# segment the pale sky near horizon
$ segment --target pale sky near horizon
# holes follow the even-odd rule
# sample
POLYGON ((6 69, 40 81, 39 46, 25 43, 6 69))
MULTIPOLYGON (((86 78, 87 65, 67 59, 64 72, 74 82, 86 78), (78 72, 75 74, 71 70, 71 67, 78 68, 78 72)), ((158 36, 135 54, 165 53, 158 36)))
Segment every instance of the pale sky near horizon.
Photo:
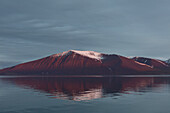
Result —
POLYGON ((170 54, 169 50, 170 46, 170 1, 168 0, 0 0, 0 68, 8 67, 9 66, 28 61, 33 60, 54 54, 72 49, 81 50, 90 50, 104 53, 115 54, 126 56, 140 56, 164 59, 170 59, 170 54))

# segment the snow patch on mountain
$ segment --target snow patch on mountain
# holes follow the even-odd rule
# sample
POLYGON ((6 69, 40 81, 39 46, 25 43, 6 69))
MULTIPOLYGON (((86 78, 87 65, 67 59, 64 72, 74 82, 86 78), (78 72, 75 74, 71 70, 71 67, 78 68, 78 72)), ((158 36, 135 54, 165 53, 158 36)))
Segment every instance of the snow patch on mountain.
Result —
POLYGON ((91 51, 82 51, 74 50, 71 50, 67 51, 60 53, 52 55, 52 57, 53 57, 65 56, 66 54, 66 56, 72 54, 73 53, 81 55, 89 58, 94 59, 101 61, 103 58, 104 60, 103 54, 97 52, 91 51))
POLYGON ((170 64, 170 59, 169 59, 165 61, 166 63, 170 64))
POLYGON ((72 51, 83 56, 89 57, 90 58, 100 60, 104 58, 101 56, 104 56, 100 53, 92 51, 82 51, 74 50, 70 50, 72 51))
POLYGON ((64 52, 52 55, 52 57, 58 57, 62 56, 69 55, 73 52, 70 51, 66 51, 64 52))

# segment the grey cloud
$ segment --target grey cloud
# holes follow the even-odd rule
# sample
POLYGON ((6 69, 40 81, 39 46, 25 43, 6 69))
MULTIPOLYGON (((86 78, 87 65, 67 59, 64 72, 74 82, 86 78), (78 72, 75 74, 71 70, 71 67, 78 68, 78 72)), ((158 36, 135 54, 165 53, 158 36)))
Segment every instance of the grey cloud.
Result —
POLYGON ((170 37, 170 26, 170 9, 169 5, 170 1, 166 0, 121 0, 48 0, 1 0, 0 3, 0 56, 6 56, 0 59, 1 62, 8 61, 5 59, 10 59, 11 62, 22 62, 31 60, 59 52, 66 51, 70 49, 87 50, 92 50, 105 53, 114 53, 129 56, 142 56, 166 59, 170 57, 169 50, 168 52, 170 37))

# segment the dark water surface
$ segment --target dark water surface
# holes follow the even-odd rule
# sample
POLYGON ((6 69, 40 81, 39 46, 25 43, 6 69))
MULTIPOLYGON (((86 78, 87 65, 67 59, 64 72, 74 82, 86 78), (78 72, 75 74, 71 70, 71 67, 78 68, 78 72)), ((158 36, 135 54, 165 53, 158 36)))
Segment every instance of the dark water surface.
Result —
POLYGON ((78 76, 72 77, 43 77, 37 76, 33 77, 25 76, 0 76, 0 113, 170 113, 170 76, 132 76, 110 77, 95 76, 83 77, 78 76))

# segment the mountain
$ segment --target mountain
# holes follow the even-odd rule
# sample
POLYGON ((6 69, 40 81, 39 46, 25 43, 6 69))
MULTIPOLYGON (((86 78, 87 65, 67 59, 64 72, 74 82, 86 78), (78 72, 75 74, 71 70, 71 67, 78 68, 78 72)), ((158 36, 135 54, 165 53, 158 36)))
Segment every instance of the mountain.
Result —
POLYGON ((84 51, 70 50, 65 52, 56 54, 43 58, 37 60, 24 63, 11 67, 3 69, 0 70, 0 74, 3 75, 127 75, 134 74, 138 75, 145 74, 165 74, 170 72, 167 72, 167 67, 169 70, 169 66, 165 62, 158 60, 151 59, 151 60, 144 61, 140 58, 135 57, 131 59, 129 58, 118 55, 112 54, 105 54, 92 51, 84 51), (164 73, 164 69, 166 69, 165 71, 164 73))
POLYGON ((164 62, 168 63, 170 66, 170 59, 169 59, 164 62))
POLYGON ((168 63, 167 62, 156 59, 149 58, 141 57, 133 57, 135 58, 131 58, 138 62, 143 63, 158 69, 163 69, 168 67, 168 63))

